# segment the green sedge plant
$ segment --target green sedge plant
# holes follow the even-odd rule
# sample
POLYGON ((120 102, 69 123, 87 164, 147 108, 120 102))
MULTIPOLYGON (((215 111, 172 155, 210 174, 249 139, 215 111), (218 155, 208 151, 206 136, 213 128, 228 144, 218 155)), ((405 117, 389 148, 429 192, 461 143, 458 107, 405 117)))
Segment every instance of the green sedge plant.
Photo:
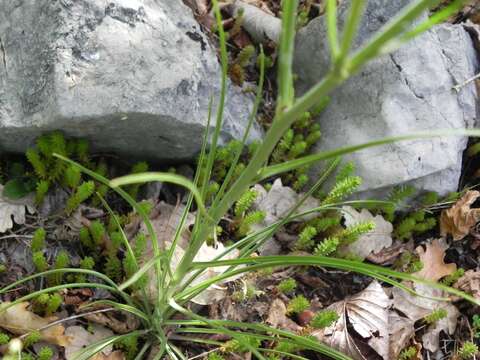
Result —
MULTIPOLYGON (((338 157, 362 149, 403 140, 450 135, 465 135, 480 136, 479 130, 449 130, 398 136, 299 157, 271 165, 266 165, 274 150, 286 133, 307 112, 325 101, 334 89, 360 70, 369 61, 394 50, 459 9, 464 1, 457 0, 428 19, 412 25, 425 11, 438 4, 440 0, 416 0, 381 29, 374 37, 358 50, 352 52, 351 48, 366 4, 365 0, 353 0, 341 36, 337 27, 337 0, 327 0, 328 39, 331 52, 331 68, 323 80, 298 99, 294 94, 292 64, 298 0, 282 1, 282 25, 278 62, 278 97, 274 119, 261 144, 257 146, 249 162, 238 172, 237 166, 260 102, 263 86, 265 57, 260 55, 260 77, 254 108, 240 146, 231 160, 222 183, 218 185, 214 194, 209 190, 223 117, 226 94, 228 64, 225 33, 217 0, 212 0, 220 43, 220 55, 222 67, 221 89, 213 134, 205 133, 197 171, 193 181, 169 172, 143 172, 111 180, 102 175, 68 159, 60 153, 55 156, 65 161, 65 166, 74 166, 100 184, 109 186, 131 206, 143 218, 153 250, 153 257, 142 264, 121 228, 118 229, 128 262, 129 276, 120 284, 103 273, 87 268, 51 269, 25 278, 0 289, 0 295, 38 277, 69 273, 82 281, 51 286, 24 296, 0 308, 0 312, 19 303, 68 288, 96 288, 108 291, 116 298, 96 301, 89 305, 107 305, 113 309, 128 312, 140 319, 142 325, 139 329, 126 334, 111 336, 76 352, 74 360, 86 360, 110 345, 127 343, 133 339, 138 342, 138 352, 134 358, 139 360, 147 357, 157 360, 167 357, 174 360, 186 359, 178 342, 199 343, 250 352, 258 359, 264 360, 273 356, 305 358, 291 353, 300 349, 321 353, 329 358, 346 360, 350 358, 308 336, 304 336, 258 323, 211 319, 189 310, 186 303, 211 286, 242 274, 286 266, 318 266, 360 273, 410 292, 413 291, 399 281, 406 280, 425 283, 478 304, 474 298, 443 284, 431 283, 408 274, 381 267, 350 260, 324 256, 332 250, 335 242, 311 256, 251 256, 281 227, 297 217, 315 213, 327 213, 345 204, 358 205, 363 202, 348 201, 338 202, 333 196, 316 208, 299 214, 298 210, 307 197, 317 192, 326 178, 339 163, 338 157), (282 219, 260 230, 245 233, 212 261, 193 261, 199 250, 212 236, 219 222, 252 186, 260 181, 278 176, 307 167, 316 162, 331 160, 326 172, 282 219), (185 187, 190 193, 183 215, 173 238, 168 239, 158 238, 144 208, 130 194, 132 186, 150 181, 168 182, 185 187), (176 268, 171 267, 172 259, 187 219, 187 215, 194 204, 198 210, 188 246, 176 268), (152 268, 155 273, 156 293, 152 299, 140 285, 152 268), (233 339, 223 345, 207 340, 199 334, 221 334, 233 339), (214 267, 225 267, 224 271, 216 276, 194 283, 205 271, 214 267), (238 258, 227 260, 221 259, 232 251, 238 251, 238 258), (261 347, 265 343, 274 343, 283 345, 272 349, 261 347), (210 139, 210 149, 207 154, 207 139, 210 139)), ((304 247, 310 247, 313 231, 304 235, 304 247)), ((84 232, 84 241, 97 240, 98 234, 84 232)), ((304 302, 291 310, 295 311, 308 305, 304 302)), ((345 237, 353 238, 357 233, 346 234, 345 237)), ((19 351, 12 343, 13 351, 19 351)), ((45 170, 38 168, 39 175, 45 170)), ((102 201, 107 210, 109 205, 102 201)))

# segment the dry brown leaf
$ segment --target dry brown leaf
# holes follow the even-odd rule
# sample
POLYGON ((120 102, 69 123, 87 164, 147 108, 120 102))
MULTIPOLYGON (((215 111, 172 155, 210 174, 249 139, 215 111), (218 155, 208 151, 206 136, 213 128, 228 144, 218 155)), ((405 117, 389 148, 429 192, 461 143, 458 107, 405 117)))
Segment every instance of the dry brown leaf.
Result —
POLYGON ((467 293, 472 295, 475 299, 480 300, 480 272, 472 270, 468 270, 454 285, 454 287, 467 293))
POLYGON ((378 253, 384 249, 390 247, 393 242, 391 235, 393 230, 393 225, 387 221, 380 215, 373 216, 367 209, 362 209, 360 212, 349 206, 344 206, 342 209, 346 227, 357 224, 371 221, 375 223, 375 229, 372 231, 361 236, 354 242, 346 246, 342 247, 341 252, 354 254, 362 259, 364 259, 373 253, 378 253))
MULTIPOLYGON (((154 212, 156 215, 151 219, 159 244, 167 247, 171 246, 173 240, 184 210, 183 205, 173 206, 161 201, 155 208, 154 212)), ((224 298, 227 293, 224 283, 237 279, 232 277, 219 284, 214 284, 192 299, 191 301, 203 305, 211 304, 224 298)), ((180 237, 177 245, 173 254, 170 265, 173 272, 176 268, 184 254, 184 250, 188 245, 190 236, 189 225, 194 224, 195 216, 192 214, 188 214, 184 229, 180 237)), ((216 247, 209 246, 204 242, 193 260, 200 262, 211 261, 224 252, 225 248, 222 243, 218 243, 216 247)), ((194 286, 201 282, 218 275, 226 270, 229 266, 221 266, 207 269, 189 285, 194 286)), ((156 277, 154 267, 147 272, 148 277, 147 292, 151 299, 155 299, 158 294, 156 277)), ((154 255, 153 249, 150 241, 148 241, 146 250, 141 260, 139 265, 143 265, 147 261, 151 259, 154 255)), ((237 249, 220 258, 223 260, 228 260, 236 258, 239 252, 237 249)), ((147 234, 146 226, 142 223, 140 231, 147 234)))
MULTIPOLYGON (((158 204, 157 204, 152 212, 154 215, 150 220, 158 239, 159 243, 163 243, 172 242, 179 224, 181 220, 184 209, 184 205, 173 206, 162 201, 158 204)), ((195 216, 192 214, 188 214, 185 224, 184 230, 181 235, 179 241, 179 245, 184 249, 188 243, 190 235, 188 228, 195 220, 195 216)), ((147 257, 153 256, 153 250, 150 240, 147 243, 147 248, 145 252, 147 257)), ((148 234, 146 225, 142 223, 140 231, 145 234, 148 234)))
POLYGON ((16 200, 9 199, 3 196, 3 185, 0 184, 0 233, 3 233, 13 227, 14 223, 21 225, 25 223, 25 217, 27 209, 30 214, 35 212, 33 196, 29 195, 23 198, 16 200))
POLYGON ((476 191, 469 191, 449 209, 442 211, 440 219, 440 230, 442 237, 451 234, 455 241, 463 239, 476 224, 480 219, 480 209, 471 209, 470 207, 480 196, 480 192, 476 191))
POLYGON ((440 309, 445 309, 447 312, 447 317, 428 327, 422 338, 423 346, 430 351, 435 352, 439 347, 439 335, 441 331, 451 334, 455 331, 457 320, 459 313, 458 309, 452 304, 448 302, 435 300, 432 298, 446 298, 445 294, 442 290, 436 289, 424 284, 415 283, 412 285, 414 291, 421 296, 416 296, 398 288, 392 288, 393 302, 394 308, 400 311, 413 321, 419 320, 430 314, 434 311, 440 309))
MULTIPOLYGON (((72 339, 70 344, 65 347, 65 356, 67 360, 75 358, 75 353, 96 342, 100 341, 109 337, 113 336, 114 334, 111 330, 96 324, 92 324, 92 332, 88 331, 81 326, 73 326, 69 327, 65 330, 65 334, 69 336, 72 339)), ((103 349, 97 356, 100 356, 98 359, 105 359, 101 356, 109 356, 112 352, 112 346, 110 345, 103 349)))
MULTIPOLYGON (((2 311, 2 307, 10 304, 10 302, 2 302, 0 305, 0 327, 16 335, 22 335, 45 327, 56 319, 55 317, 49 318, 43 318, 28 310, 29 303, 27 302, 20 303, 8 308, 4 311, 2 311)), ((71 341, 70 337, 64 334, 65 330, 61 324, 52 326, 41 331, 41 339, 49 343, 61 346, 67 346, 71 341)))
POLYGON ((336 311, 341 317, 333 325, 325 329, 311 333, 321 341, 332 347, 353 358, 363 360, 365 358, 348 331, 348 321, 361 337, 368 340, 368 344, 381 356, 385 359, 388 359, 389 353, 389 312, 390 300, 379 283, 374 280, 366 289, 359 293, 342 301, 330 305, 327 309, 336 311))
MULTIPOLYGON (((260 185, 255 185, 253 189, 258 193, 257 197, 253 206, 257 210, 265 211, 266 216, 263 225, 268 226, 276 222, 282 218, 297 204, 298 200, 302 198, 304 194, 298 194, 291 188, 287 186, 283 186, 281 179, 276 179, 268 192, 260 185)), ((316 199, 310 196, 305 201, 298 209, 298 213, 306 212, 319 206, 319 201, 316 199)), ((304 221, 314 218, 318 215, 316 213, 304 216, 294 219, 297 221, 304 221)))
POLYGON ((89 360, 125 360, 126 358, 122 351, 117 350, 108 355, 105 355, 102 353, 97 354, 89 360))
POLYGON ((413 240, 406 243, 401 241, 397 240, 389 247, 384 249, 377 253, 372 253, 366 257, 367 260, 375 264, 382 265, 392 265, 395 261, 403 252, 408 251, 413 251, 413 240))
MULTIPOLYGON (((137 329, 140 325, 139 319, 131 313, 125 312, 115 311, 117 312, 112 312, 96 313, 85 315, 84 318, 92 322, 103 325, 111 329, 116 333, 121 334, 125 334, 137 329), (115 316, 120 314, 123 319, 120 319, 115 316)), ((95 307, 95 309, 101 309, 101 307, 95 307)), ((90 312, 93 308, 89 308, 90 312)))
POLYGON ((271 325, 272 327, 284 330, 295 332, 300 332, 303 328, 294 322, 294 321, 287 317, 287 308, 285 304, 282 300, 277 298, 272 303, 270 307, 266 323, 271 325))
POLYGON ((401 316, 394 311, 390 311, 388 320, 389 322, 389 358, 393 360, 398 358, 398 356, 403 348, 408 344, 415 333, 414 325, 414 321, 407 318, 401 316))
POLYGON ((441 243, 440 240, 436 239, 427 244, 425 251, 422 246, 417 247, 416 250, 423 265, 422 270, 413 274, 414 276, 435 282, 442 278, 451 274, 456 271, 457 267, 455 263, 445 264, 444 259, 447 246, 441 243))

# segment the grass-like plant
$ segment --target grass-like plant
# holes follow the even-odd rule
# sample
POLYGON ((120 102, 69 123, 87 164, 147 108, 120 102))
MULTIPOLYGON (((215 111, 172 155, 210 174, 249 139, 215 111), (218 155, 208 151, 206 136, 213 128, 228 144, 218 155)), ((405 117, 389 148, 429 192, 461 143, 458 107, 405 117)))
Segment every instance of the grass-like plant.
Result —
MULTIPOLYGON (((116 297, 116 301, 108 300, 98 301, 93 304, 100 304, 131 313, 140 319, 142 325, 140 329, 127 334, 113 336, 91 345, 76 354, 75 360, 86 360, 109 345, 135 338, 143 345, 134 359, 142 359, 152 348, 156 351, 151 358, 158 360, 167 355, 173 360, 186 358, 178 346, 178 341, 197 342, 221 346, 222 344, 207 340, 196 334, 223 334, 231 337, 238 347, 253 353, 256 358, 263 360, 274 350, 258 347, 260 341, 271 341, 318 352, 335 359, 349 359, 349 357, 311 338, 256 323, 241 323, 233 321, 208 319, 187 309, 186 303, 212 285, 240 274, 283 266, 320 266, 361 273, 411 292, 400 280, 406 280, 423 282, 477 303, 472 297, 441 284, 436 284, 385 268, 354 261, 317 255, 307 256, 250 256, 283 225, 300 215, 297 210, 310 194, 314 193, 339 162, 338 156, 369 147, 413 138, 452 135, 480 135, 480 131, 470 130, 441 131, 388 138, 314 154, 271 166, 265 166, 276 145, 285 133, 306 111, 322 102, 336 88, 374 58, 390 52, 449 16, 461 6, 463 1, 458 0, 420 24, 411 25, 421 14, 438 4, 440 0, 416 0, 381 29, 372 39, 357 51, 352 52, 351 47, 366 4, 366 0, 353 0, 341 37, 337 28, 337 0, 327 0, 328 39, 331 52, 331 68, 323 80, 298 99, 294 94, 292 64, 298 0, 284 0, 282 7, 282 28, 278 62, 278 97, 275 115, 271 126, 246 167, 239 175, 234 172, 241 155, 240 147, 215 196, 205 206, 211 176, 222 122, 224 105, 226 100, 227 64, 226 39, 217 0, 212 0, 220 42, 222 73, 221 83, 222 87, 213 133, 204 135, 204 144, 200 155, 199 168, 193 181, 171 173, 139 173, 110 180, 59 155, 56 155, 102 184, 110 186, 139 213, 146 225, 155 255, 140 267, 136 254, 119 225, 119 229, 129 262, 130 276, 124 283, 118 284, 104 274, 88 269, 54 269, 27 277, 0 290, 0 294, 38 277, 67 273, 75 274, 74 278, 83 281, 57 285, 26 295, 7 305, 9 307, 21 302, 37 298, 41 294, 51 293, 67 288, 100 288, 108 290, 116 297), (332 160, 326 172, 283 219, 257 232, 249 233, 229 247, 216 259, 206 262, 194 262, 195 257, 204 243, 212 236, 218 223, 250 187, 259 181, 321 161, 332 160), (122 187, 149 181, 169 182, 188 188, 190 195, 182 218, 173 239, 162 239, 157 237, 145 211, 122 187), (177 267, 173 270, 170 265, 189 211, 195 201, 198 211, 188 246, 177 267), (153 267, 155 271, 156 293, 153 297, 139 286, 153 267), (193 285, 193 281, 209 268, 227 266, 227 270, 216 276, 193 285), (237 249, 240 256, 232 260, 222 260, 223 256, 237 249), (86 276, 97 278, 96 282, 85 282, 86 276), (208 154, 206 138, 211 138, 208 154), (134 297, 129 289, 139 290, 134 297), (183 314, 183 321, 173 315, 183 314)), ((261 99, 265 57, 260 55, 260 78, 256 100, 242 144, 246 141, 261 99)), ((325 212, 340 207, 341 203, 329 202, 306 213, 325 212)), ((102 200, 107 209, 115 217, 106 203, 102 200)), ((280 351, 277 355, 291 355, 280 351)), ((293 356, 299 359, 305 359, 297 354, 293 356)))

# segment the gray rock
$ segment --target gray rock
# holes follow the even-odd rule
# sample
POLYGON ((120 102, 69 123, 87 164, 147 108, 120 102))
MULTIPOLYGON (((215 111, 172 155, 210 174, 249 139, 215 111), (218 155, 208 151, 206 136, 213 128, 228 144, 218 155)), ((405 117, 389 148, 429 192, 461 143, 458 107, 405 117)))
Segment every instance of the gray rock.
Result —
MULTIPOLYGON (((71 136, 86 137, 91 140, 96 150, 116 152, 161 160, 191 159, 199 150, 207 120, 208 104, 211 96, 219 97, 220 69, 215 52, 195 21, 190 10, 179 0, 158 1, 152 0, 13 0, 0 2, 0 149, 20 152, 30 145, 35 137, 44 132, 59 129, 71 136)), ((222 141, 242 136, 253 101, 238 88, 229 85, 222 141)), ((252 138, 259 138, 262 134, 257 126, 252 132, 252 138)))
MULTIPOLYGON (((477 115, 477 96, 474 84, 465 87, 458 93, 452 90, 453 86, 473 76, 478 68, 478 63, 471 39, 465 30, 460 26, 444 24, 434 28, 392 54, 375 60, 333 93, 331 105, 318 117, 323 135, 315 151, 327 150, 341 146, 357 144, 385 137, 429 130, 473 127, 477 115)), ((467 141, 464 137, 446 137, 426 140, 407 141, 361 151, 348 156, 357 164, 357 172, 364 180, 361 190, 368 191, 368 195, 382 193, 393 185, 411 183, 419 189, 433 190, 443 194, 457 189, 461 169, 462 157, 467 141)), ((303 93, 323 77, 329 67, 329 56, 324 19, 319 17, 299 32, 296 40, 295 71, 298 76, 297 93, 303 93)), ((370 0, 355 47, 357 48, 410 1, 370 0)), ((340 18, 345 18, 345 6, 340 11, 340 18)))

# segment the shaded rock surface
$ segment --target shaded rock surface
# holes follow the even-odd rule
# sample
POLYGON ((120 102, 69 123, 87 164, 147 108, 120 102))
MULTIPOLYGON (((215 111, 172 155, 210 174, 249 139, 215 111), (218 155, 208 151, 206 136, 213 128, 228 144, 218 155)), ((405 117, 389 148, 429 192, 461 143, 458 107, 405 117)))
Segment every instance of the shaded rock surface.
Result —
MULTIPOLYGON (((95 149, 163 160, 191 159, 199 150, 207 120, 208 104, 211 96, 219 97, 220 71, 215 52, 201 32, 190 11, 180 0, 157 1, 151 0, 36 0, 0 1, 0 150, 24 151, 40 133, 57 129, 63 130, 69 136, 85 137, 91 140, 95 149)), ((253 101, 237 87, 229 86, 222 139, 241 138, 253 101)), ((261 134, 258 127, 252 131, 252 138, 259 138, 261 134)))
MULTIPOLYGON (((357 144, 385 137, 430 130, 472 127, 477 116, 477 96, 474 84, 470 84, 457 93, 451 88, 473 76, 478 69, 478 60, 470 37, 462 26, 443 24, 436 27, 407 44, 391 55, 376 59, 332 94, 331 104, 318 118, 323 135, 315 151, 327 150, 341 146, 357 144)), ((361 190, 368 191, 368 196, 384 192, 390 187, 398 184, 411 183, 419 189, 433 190, 443 194, 457 189, 461 170, 462 154, 467 142, 465 137, 447 137, 425 140, 407 141, 365 150, 348 156, 357 164, 357 172, 364 180, 361 190)), ((303 93, 322 78, 329 68, 329 52, 326 40, 326 25, 323 17, 314 20, 297 34, 294 72, 299 76, 296 86, 298 94, 303 93)), ((370 0, 354 47, 357 48, 403 7, 408 4, 409 0, 370 0)), ((344 5, 340 10, 340 26, 345 17, 347 9, 344 5)))

